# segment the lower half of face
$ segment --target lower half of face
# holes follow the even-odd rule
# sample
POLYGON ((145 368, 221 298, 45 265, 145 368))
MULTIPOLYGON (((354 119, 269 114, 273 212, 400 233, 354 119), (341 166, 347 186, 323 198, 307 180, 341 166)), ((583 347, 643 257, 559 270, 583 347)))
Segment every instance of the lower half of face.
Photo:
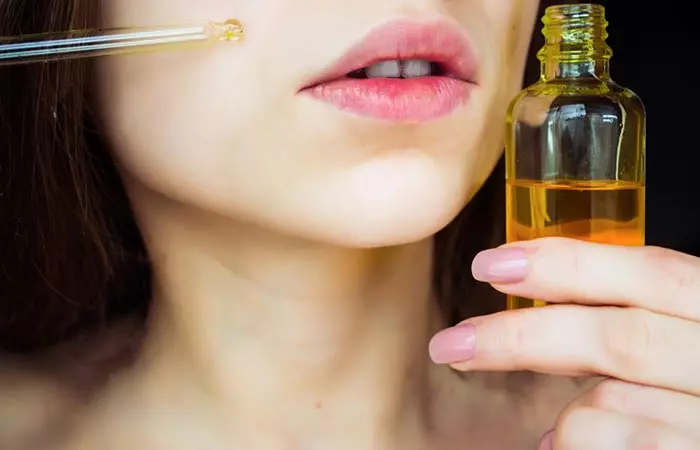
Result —
POLYGON ((457 214, 490 173, 501 152, 504 116, 509 100, 519 91, 537 0, 201 0, 197 2, 162 0, 111 0, 102 7, 104 26, 154 26, 193 23, 239 18, 247 28, 243 43, 218 43, 200 49, 106 59, 99 63, 99 96, 105 132, 128 178, 178 204, 313 240, 352 246, 383 246, 422 239, 437 232, 457 214))

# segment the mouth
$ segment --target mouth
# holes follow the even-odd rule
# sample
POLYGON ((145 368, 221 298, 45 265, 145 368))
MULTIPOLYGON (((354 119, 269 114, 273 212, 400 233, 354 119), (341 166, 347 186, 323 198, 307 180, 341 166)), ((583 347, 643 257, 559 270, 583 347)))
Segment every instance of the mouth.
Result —
POLYGON ((461 29, 446 21, 423 22, 395 21, 372 31, 328 69, 303 88, 300 92, 348 113, 375 119, 393 122, 423 122, 436 119, 450 114, 468 102, 469 95, 475 86, 476 60, 467 40, 461 29))

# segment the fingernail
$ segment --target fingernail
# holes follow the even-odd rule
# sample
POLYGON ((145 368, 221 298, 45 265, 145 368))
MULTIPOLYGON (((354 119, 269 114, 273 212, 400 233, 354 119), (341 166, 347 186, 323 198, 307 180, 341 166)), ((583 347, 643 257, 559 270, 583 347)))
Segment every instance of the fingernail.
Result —
POLYGON ((480 252, 474 259, 472 265, 472 274, 476 280, 491 283, 512 283, 521 281, 526 277, 528 270, 528 255, 523 249, 517 248, 498 248, 480 252))
POLYGON ((554 431, 550 431, 544 435, 538 447, 538 450, 552 450, 554 449, 553 445, 554 431))
POLYGON ((435 335, 431 340, 429 346, 429 353, 432 360, 438 364, 449 364, 467 361, 474 357, 475 349, 476 335, 474 326, 469 324, 464 324, 443 330, 435 335))

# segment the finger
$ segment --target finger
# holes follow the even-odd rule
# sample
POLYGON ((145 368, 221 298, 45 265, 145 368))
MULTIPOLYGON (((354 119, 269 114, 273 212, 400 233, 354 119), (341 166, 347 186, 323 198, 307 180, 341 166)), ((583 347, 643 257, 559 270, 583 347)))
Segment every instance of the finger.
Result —
POLYGON ((611 307, 592 308, 575 305, 555 305, 548 307, 516 310, 470 319, 461 325, 441 332, 434 336, 430 344, 430 354, 435 362, 450 365, 459 371, 513 371, 526 370, 557 375, 583 375, 595 373, 636 383, 655 386, 700 395, 700 324, 636 309, 611 307))
POLYGON ((498 290, 511 295, 540 299, 554 303, 567 303, 572 302, 595 305, 634 306, 664 314, 700 321, 700 259, 669 250, 652 247, 627 247, 596 244, 565 238, 545 238, 536 240, 518 243, 480 253, 474 260, 472 271, 477 279, 490 283, 498 290))
POLYGON ((561 416, 549 442, 540 445, 540 450, 636 450, 645 449, 668 450, 697 450, 700 443, 682 432, 665 424, 612 412, 583 407, 574 409, 561 416))
POLYGON ((690 395, 673 391, 626 382, 614 379, 606 379, 599 383, 585 394, 573 402, 564 410, 563 415, 576 408, 587 407, 636 417, 664 423, 700 440, 700 398, 690 395))

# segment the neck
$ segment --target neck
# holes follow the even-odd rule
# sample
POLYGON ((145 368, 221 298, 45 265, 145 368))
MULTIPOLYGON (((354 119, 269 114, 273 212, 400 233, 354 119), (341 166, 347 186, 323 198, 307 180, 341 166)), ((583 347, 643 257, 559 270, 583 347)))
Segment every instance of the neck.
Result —
POLYGON ((158 210, 151 206, 142 218, 145 231, 157 229, 159 233, 145 236, 154 261, 156 284, 150 350, 151 372, 174 378, 177 392, 190 390, 204 393, 226 417, 234 417, 241 428, 236 435, 255 429, 254 439, 261 439, 260 429, 275 430, 264 438, 297 439, 310 449, 309 439, 332 439, 319 447, 348 441, 355 448, 370 448, 379 441, 391 439, 401 427, 415 430, 427 406, 425 400, 434 370, 443 371, 428 363, 427 344, 431 335, 443 324, 431 295, 432 242, 426 241, 385 249, 363 250, 333 247, 278 235, 254 227, 174 207, 158 210))

